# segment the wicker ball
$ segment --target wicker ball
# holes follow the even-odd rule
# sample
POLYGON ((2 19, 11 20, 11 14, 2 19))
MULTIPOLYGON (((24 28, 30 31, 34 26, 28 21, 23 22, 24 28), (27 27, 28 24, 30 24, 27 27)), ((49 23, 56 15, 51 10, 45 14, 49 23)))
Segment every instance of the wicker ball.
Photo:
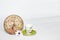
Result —
POLYGON ((13 33, 14 35, 17 30, 22 30, 23 29, 23 25, 24 25, 23 21, 21 17, 17 15, 11 15, 7 17, 4 21, 4 28, 6 32, 13 35, 13 33))

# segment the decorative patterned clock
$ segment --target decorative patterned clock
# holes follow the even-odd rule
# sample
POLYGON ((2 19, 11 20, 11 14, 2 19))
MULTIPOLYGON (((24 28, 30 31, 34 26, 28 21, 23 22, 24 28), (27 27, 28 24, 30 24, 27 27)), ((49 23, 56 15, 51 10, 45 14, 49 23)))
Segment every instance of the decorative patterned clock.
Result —
POLYGON ((7 17, 4 21, 4 28, 6 32, 13 35, 13 33, 14 35, 17 30, 22 30, 23 29, 23 25, 24 25, 23 21, 21 17, 17 15, 11 15, 7 17))

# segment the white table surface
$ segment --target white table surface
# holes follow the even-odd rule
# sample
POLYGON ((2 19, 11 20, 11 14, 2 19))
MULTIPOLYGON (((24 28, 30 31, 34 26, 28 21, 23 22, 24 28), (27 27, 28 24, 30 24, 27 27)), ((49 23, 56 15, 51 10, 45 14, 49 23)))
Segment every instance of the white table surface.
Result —
POLYGON ((33 24, 35 29, 36 29, 37 33, 36 35, 32 36, 24 36, 21 34, 18 36, 14 35, 10 35, 6 33, 4 29, 3 24, 4 19, 1 19, 0 22, 0 40, 60 40, 60 17, 51 17, 47 18, 40 18, 28 19, 24 20, 25 25, 26 24, 30 23, 28 24, 33 24))

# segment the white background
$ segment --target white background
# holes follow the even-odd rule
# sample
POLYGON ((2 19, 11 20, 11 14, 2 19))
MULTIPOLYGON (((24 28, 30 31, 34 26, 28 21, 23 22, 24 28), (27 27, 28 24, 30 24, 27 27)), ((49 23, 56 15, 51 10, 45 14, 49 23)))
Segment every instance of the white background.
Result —
POLYGON ((60 0, 0 0, 0 40, 60 40, 60 0), (4 24, 4 20, 8 15, 12 15, 10 14, 16 14, 22 17, 23 20, 25 24, 31 23, 32 24, 33 24, 37 32, 37 34, 33 36, 24 36, 21 34, 20 36, 12 35, 7 34, 4 29, 3 22, 4 24))
POLYGON ((60 16, 60 0, 0 0, 0 16, 4 16, 2 15, 6 16, 4 15, 14 14, 14 13, 19 15, 23 17, 24 18, 36 18, 40 17, 38 18, 43 17, 47 17, 56 16, 60 16))

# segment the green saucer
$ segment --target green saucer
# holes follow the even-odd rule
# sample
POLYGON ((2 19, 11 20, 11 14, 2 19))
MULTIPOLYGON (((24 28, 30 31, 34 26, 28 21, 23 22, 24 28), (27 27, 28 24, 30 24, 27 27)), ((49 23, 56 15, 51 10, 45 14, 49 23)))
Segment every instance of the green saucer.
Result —
POLYGON ((27 34, 26 30, 22 30, 22 34, 26 36, 31 36, 36 34, 36 31, 34 30, 31 31, 30 34, 27 34))

